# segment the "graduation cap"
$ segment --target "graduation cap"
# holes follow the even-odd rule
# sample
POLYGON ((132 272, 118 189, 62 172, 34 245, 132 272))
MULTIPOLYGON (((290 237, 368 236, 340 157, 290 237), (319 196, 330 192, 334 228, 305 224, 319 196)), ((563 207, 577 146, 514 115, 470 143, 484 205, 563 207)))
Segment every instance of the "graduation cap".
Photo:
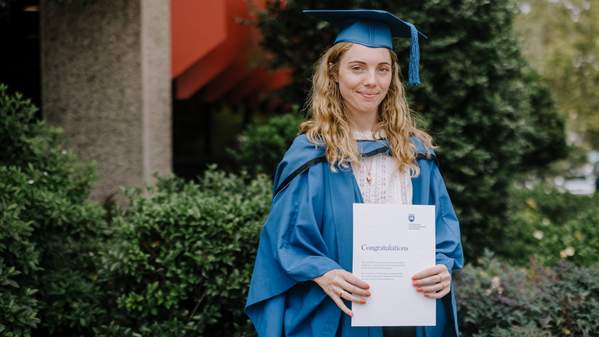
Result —
POLYGON ((352 10, 303 10, 303 13, 310 15, 319 19, 327 21, 340 28, 336 38, 335 43, 344 42, 348 42, 360 44, 372 48, 387 48, 393 50, 393 36, 409 37, 411 40, 409 67, 409 76, 408 85, 413 86, 420 85, 419 68, 419 34, 426 38, 424 34, 420 33, 413 24, 403 20, 392 14, 384 10, 362 9, 354 9, 352 10))

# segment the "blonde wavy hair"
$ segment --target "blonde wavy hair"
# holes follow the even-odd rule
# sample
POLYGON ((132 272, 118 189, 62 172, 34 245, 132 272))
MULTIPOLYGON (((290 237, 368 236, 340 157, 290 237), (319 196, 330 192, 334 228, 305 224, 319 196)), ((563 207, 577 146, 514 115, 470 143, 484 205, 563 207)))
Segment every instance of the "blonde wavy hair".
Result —
MULTIPOLYGON (((308 112, 308 119, 300 124, 300 132, 305 133, 311 143, 326 145, 326 158, 334 172, 336 166, 347 167, 349 163, 355 163, 359 168, 362 158, 357 145, 351 133, 350 114, 344 107, 338 84, 335 79, 338 74, 340 60, 344 53, 351 48, 352 43, 342 42, 334 45, 324 52, 317 62, 315 68, 310 95, 306 105, 308 112)), ((378 110, 377 123, 373 131, 375 135, 382 130, 385 134, 389 143, 392 156, 402 172, 408 167, 411 177, 418 176, 420 172, 416 160, 416 148, 410 141, 411 136, 417 136, 427 148, 437 148, 432 145, 432 137, 424 131, 417 128, 415 118, 408 106, 405 96, 405 89, 399 77, 399 65, 397 55, 390 50, 392 62, 392 79, 386 96, 380 104, 378 110)))

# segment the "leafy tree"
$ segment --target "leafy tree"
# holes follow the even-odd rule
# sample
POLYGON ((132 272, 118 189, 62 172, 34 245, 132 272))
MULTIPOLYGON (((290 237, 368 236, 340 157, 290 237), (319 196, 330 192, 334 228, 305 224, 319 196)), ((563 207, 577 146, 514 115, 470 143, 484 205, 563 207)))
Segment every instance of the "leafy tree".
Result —
POLYGON ((599 2, 587 0, 559 0, 555 1, 543 0, 520 0, 520 14, 516 21, 524 55, 541 75, 544 81, 550 88, 560 109, 568 120, 568 130, 583 137, 577 143, 586 143, 595 149, 599 149, 599 97, 596 93, 599 92, 599 33, 599 2))
MULTIPOLYGON (((388 10, 416 24, 430 38, 421 42, 422 86, 410 89, 408 95, 413 109, 420 114, 440 148, 438 152, 443 172, 446 178, 452 199, 460 217, 467 257, 475 257, 486 247, 495 249, 504 245, 503 229, 508 223, 507 191, 510 184, 524 173, 541 169, 551 162, 566 155, 563 120, 557 112, 548 91, 522 57, 513 29, 513 21, 518 9, 514 1, 491 1, 469 0, 445 2, 431 0, 404 2, 390 1, 316 1, 272 1, 259 17, 258 24, 263 34, 263 46, 274 54, 274 66, 291 66, 295 72, 293 85, 286 90, 289 101, 302 104, 310 85, 310 78, 315 60, 333 41, 335 33, 332 27, 302 15, 301 10, 307 8, 379 8, 388 10)), ((396 49, 401 60, 408 61, 409 41, 400 40, 396 49)), ((405 65, 401 68, 405 79, 407 69, 405 65)))

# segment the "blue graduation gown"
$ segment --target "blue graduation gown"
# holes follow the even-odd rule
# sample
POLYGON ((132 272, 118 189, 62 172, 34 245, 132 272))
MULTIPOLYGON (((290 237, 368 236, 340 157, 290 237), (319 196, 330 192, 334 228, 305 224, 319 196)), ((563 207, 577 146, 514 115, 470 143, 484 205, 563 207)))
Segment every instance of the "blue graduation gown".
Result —
MULTIPOLYGON (((337 172, 333 172, 325 158, 324 147, 310 143, 304 133, 295 138, 276 170, 273 186, 273 196, 271 210, 262 230, 245 310, 253 323, 260 337, 307 337, 320 336, 382 337, 382 327, 351 327, 351 318, 340 310, 313 279, 331 270, 341 268, 352 272, 352 251, 353 233, 352 204, 364 202, 351 168, 337 168, 337 172)), ((416 146, 420 176, 412 178, 413 190, 413 204, 436 204, 436 262, 445 264, 450 272, 462 268, 463 258, 459 224, 437 164, 434 152, 426 148, 418 138, 412 136, 411 140, 416 146)), ((417 327, 417 337, 458 336, 455 294, 453 288, 449 295, 437 301, 437 326, 417 327)), ((358 141, 360 151, 365 157, 383 152, 389 155, 389 148, 386 140, 358 141)), ((346 305, 351 308, 351 301, 345 301, 346 305)))

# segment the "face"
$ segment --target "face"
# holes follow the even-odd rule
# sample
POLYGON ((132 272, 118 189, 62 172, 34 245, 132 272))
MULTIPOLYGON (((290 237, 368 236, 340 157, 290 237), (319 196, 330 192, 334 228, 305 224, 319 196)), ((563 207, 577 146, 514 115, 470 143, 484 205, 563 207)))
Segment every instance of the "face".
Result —
POLYGON ((337 82, 345 105, 352 113, 376 113, 379 105, 385 97, 389 88, 392 78, 392 60, 388 49, 384 48, 371 48, 357 44, 353 44, 341 57, 339 65, 337 82))

